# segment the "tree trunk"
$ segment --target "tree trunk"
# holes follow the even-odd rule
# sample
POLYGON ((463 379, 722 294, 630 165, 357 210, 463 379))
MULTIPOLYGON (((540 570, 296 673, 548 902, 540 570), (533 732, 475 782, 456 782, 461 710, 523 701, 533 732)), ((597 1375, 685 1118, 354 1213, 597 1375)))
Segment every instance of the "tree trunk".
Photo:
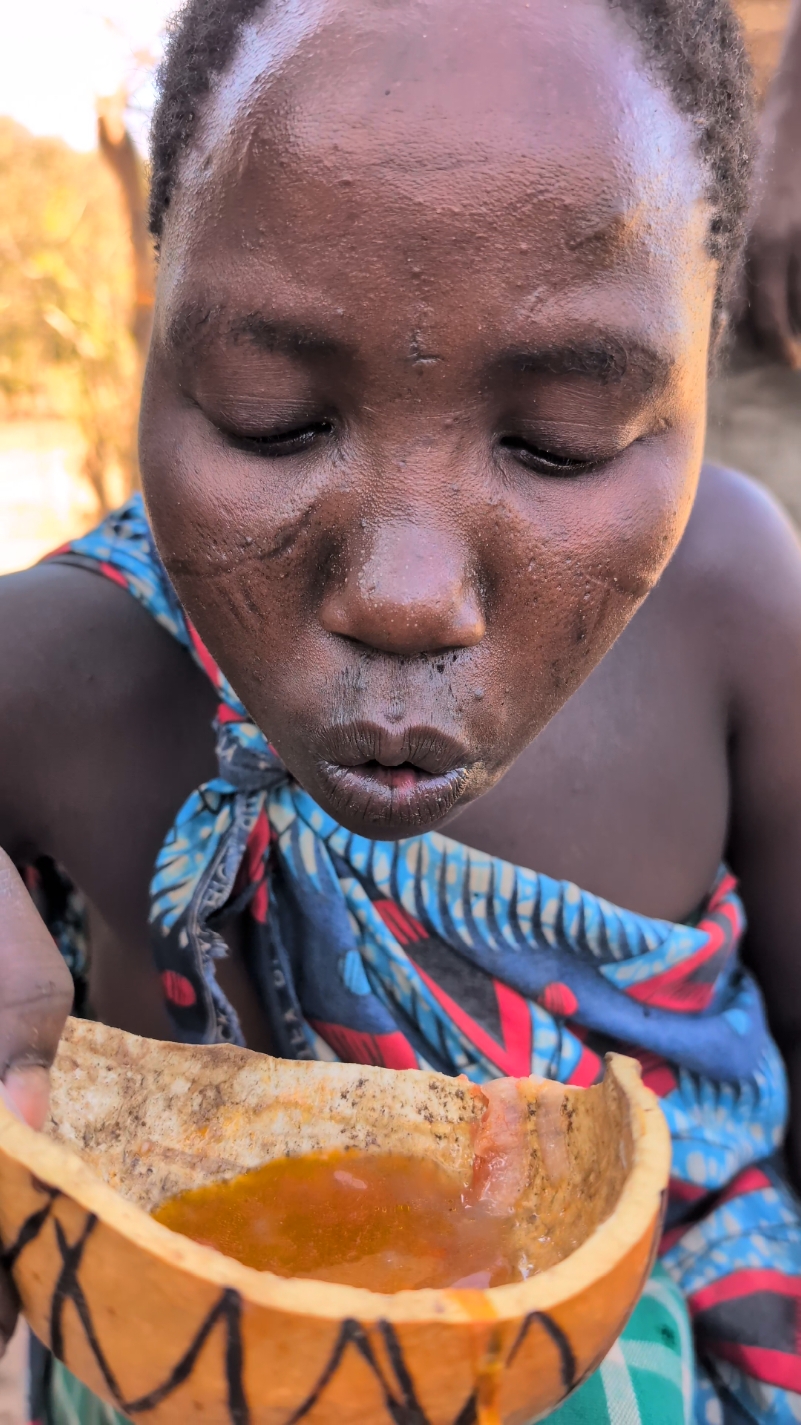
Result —
POLYGON ((98 139, 100 151, 119 183, 128 216, 134 266, 135 289, 130 326, 143 365, 147 354, 152 324, 155 278, 155 268, 152 243, 148 229, 146 188, 141 161, 124 123, 124 95, 118 95, 98 101, 98 139))

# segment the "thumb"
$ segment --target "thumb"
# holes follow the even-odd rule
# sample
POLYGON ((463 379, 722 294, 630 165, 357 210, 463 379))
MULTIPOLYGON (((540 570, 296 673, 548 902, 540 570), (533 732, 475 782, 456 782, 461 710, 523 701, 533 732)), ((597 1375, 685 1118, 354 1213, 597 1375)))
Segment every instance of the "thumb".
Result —
POLYGON ((49 1071, 43 1066, 30 1064, 9 1069, 4 1083, 0 1083, 0 1097, 12 1113, 30 1126, 39 1129, 43 1127, 47 1117, 49 1107, 50 1087, 49 1071))
POLYGON ((32 1126, 41 1127, 46 1117, 49 1088, 49 1071, 73 997, 72 980, 62 958, 9 858, 0 850, 0 1079, 4 1080, 4 1099, 32 1126))

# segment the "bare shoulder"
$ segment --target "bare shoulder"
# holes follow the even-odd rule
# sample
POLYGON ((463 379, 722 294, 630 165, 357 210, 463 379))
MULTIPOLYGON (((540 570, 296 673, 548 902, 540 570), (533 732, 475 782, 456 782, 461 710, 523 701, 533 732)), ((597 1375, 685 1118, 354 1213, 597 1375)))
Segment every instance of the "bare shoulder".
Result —
POLYGON ((742 596, 750 600, 757 596, 781 597, 788 580, 792 585, 801 573, 801 546, 789 517, 768 490, 750 477, 727 468, 704 465, 694 508, 678 554, 678 561, 685 576, 724 582, 732 595, 739 588, 742 596))
POLYGON ((692 618, 696 637, 703 641, 711 664, 720 669, 734 697, 748 701, 783 686, 801 696, 801 545, 791 521, 771 494, 755 481, 733 470, 705 465, 687 531, 663 579, 666 594, 676 602, 684 619, 692 618))
POLYGON ((173 783, 169 763, 177 758, 179 782, 186 762, 196 763, 201 742, 205 752, 211 697, 205 681, 184 650, 120 587, 85 570, 53 563, 0 579, 0 841, 12 855, 30 848, 56 854, 71 835, 78 835, 94 801, 102 818, 102 803, 115 795, 119 804, 151 774, 173 783))

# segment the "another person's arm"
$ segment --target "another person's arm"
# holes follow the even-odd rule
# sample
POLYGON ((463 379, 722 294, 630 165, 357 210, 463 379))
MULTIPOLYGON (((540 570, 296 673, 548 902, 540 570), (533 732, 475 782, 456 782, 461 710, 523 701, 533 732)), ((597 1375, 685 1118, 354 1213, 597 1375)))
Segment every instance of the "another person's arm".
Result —
POLYGON ((801 0, 794 0, 779 68, 770 86, 761 123, 753 218, 748 249, 748 278, 750 313, 755 332, 765 348, 794 369, 801 369, 801 0))
POLYGON ((788 1165, 796 1188, 801 1187, 801 550, 795 531, 767 494, 739 476, 721 475, 714 534, 710 532, 710 562, 716 566, 706 599, 711 639, 710 655, 718 667, 729 712, 730 830, 727 858, 739 882, 749 924, 743 954, 762 987, 771 1028, 787 1063, 791 1095, 788 1165))

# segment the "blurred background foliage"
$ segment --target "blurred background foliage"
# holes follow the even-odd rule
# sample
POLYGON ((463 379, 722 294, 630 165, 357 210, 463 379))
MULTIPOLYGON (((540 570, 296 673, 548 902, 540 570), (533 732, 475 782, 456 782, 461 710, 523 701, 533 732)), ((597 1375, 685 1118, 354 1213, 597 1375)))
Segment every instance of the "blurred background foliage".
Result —
POLYGON ((103 511, 118 502, 136 483, 135 433, 142 352, 131 326, 137 297, 130 220, 115 174, 99 153, 77 153, 60 140, 35 137, 10 119, 0 118, 0 317, 0 420, 69 420, 78 427, 84 444, 83 471, 103 511))

